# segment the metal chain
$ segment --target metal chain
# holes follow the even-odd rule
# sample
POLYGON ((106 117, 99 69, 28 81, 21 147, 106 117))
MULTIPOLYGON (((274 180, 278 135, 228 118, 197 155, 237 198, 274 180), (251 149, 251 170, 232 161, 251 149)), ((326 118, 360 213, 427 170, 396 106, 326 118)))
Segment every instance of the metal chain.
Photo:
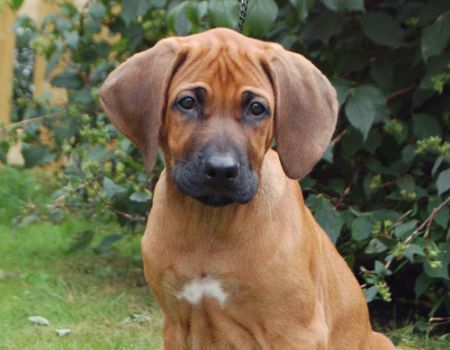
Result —
POLYGON ((246 18, 248 7, 248 1, 250 0, 240 0, 240 12, 238 20, 238 22, 236 30, 237 32, 242 33, 243 28, 246 18))

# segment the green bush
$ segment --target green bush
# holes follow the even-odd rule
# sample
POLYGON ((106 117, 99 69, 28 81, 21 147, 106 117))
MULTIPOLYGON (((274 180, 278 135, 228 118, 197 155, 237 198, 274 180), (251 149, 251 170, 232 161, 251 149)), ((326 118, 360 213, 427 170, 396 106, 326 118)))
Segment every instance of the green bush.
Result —
MULTIPOLYGON (((302 183, 308 205, 363 283, 368 302, 377 299, 395 303, 401 309, 402 304, 415 305, 414 311, 430 317, 450 311, 448 266, 450 261, 449 197, 450 181, 450 87, 450 5, 450 1, 336 0, 251 0, 244 34, 282 43, 286 48, 302 53, 314 62, 332 81, 337 90, 341 111, 335 136, 323 159, 302 183)), ((149 178, 144 172, 141 159, 135 147, 117 133, 98 106, 98 87, 114 67, 135 52, 148 48, 167 35, 184 35, 217 26, 235 27, 239 10, 238 1, 213 0, 194 1, 125 0, 121 2, 107 1, 92 1, 81 10, 68 3, 61 3, 59 13, 47 17, 33 42, 36 52, 47 57, 49 74, 63 60, 66 69, 52 78, 52 85, 68 89, 69 102, 60 119, 44 120, 45 125, 53 130, 56 145, 44 146, 34 141, 39 132, 34 126, 34 137, 27 139, 26 160, 29 165, 36 164, 52 153, 61 153, 70 160, 63 175, 64 185, 55 195, 55 208, 43 210, 42 214, 63 208, 80 211, 92 216, 108 211, 134 232, 142 232, 144 219, 151 203, 153 186, 162 167, 161 161, 149 178), (100 34, 105 27, 109 34, 100 34)))

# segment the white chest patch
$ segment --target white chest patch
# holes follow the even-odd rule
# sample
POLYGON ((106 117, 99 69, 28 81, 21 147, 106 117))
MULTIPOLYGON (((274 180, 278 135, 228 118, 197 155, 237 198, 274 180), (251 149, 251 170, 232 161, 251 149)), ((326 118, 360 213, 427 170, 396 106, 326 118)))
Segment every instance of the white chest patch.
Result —
POLYGON ((210 277, 205 277, 200 279, 195 279, 184 285, 182 290, 177 295, 178 300, 184 299, 191 304, 195 305, 199 303, 203 297, 208 297, 216 299, 223 307, 228 295, 223 289, 221 285, 220 281, 210 277))

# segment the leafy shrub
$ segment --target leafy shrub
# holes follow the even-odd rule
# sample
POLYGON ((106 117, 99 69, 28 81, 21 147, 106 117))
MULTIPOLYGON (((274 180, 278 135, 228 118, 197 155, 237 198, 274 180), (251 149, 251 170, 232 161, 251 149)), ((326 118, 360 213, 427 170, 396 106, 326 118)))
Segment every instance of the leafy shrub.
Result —
MULTIPOLYGON (((338 92, 341 114, 335 137, 319 165, 302 183, 307 203, 357 275, 362 279, 367 300, 380 300, 417 305, 416 310, 430 316, 450 310, 448 265, 450 261, 449 197, 450 181, 450 101, 448 97, 450 77, 450 1, 332 0, 251 1, 244 33, 277 42, 310 58, 332 81, 338 92)), ((221 0, 195 1, 90 1, 86 7, 79 9, 68 3, 61 3, 59 13, 47 17, 33 43, 34 50, 48 58, 48 73, 63 61, 65 69, 52 77, 52 85, 68 89, 69 102, 61 120, 49 120, 46 126, 52 129, 55 143, 51 152, 61 152, 69 161, 64 174, 65 186, 55 194, 56 209, 67 208, 95 215, 108 210, 122 223, 139 233, 151 202, 153 185, 162 167, 161 161, 149 178, 143 171, 141 158, 135 148, 111 127, 97 103, 98 87, 113 68, 134 52, 150 47, 161 38, 172 34, 183 35, 216 26, 235 27, 239 9, 238 2, 221 0)))

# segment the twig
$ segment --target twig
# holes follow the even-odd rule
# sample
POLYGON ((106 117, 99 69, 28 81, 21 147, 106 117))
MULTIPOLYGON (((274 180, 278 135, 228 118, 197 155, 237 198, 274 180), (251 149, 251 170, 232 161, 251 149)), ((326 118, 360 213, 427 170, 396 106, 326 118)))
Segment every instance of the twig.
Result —
POLYGON ((59 117, 67 115, 66 109, 62 111, 56 112, 50 114, 39 116, 37 117, 24 120, 11 124, 8 126, 1 128, 0 127, 0 132, 8 132, 14 129, 28 125, 36 122, 40 122, 44 120, 51 119, 59 118, 59 117))
POLYGON ((430 323, 433 323, 441 326, 443 325, 450 324, 450 317, 431 317, 429 320, 430 323))
POLYGON ((409 210, 400 216, 395 222, 395 224, 400 223, 404 220, 402 219, 404 219, 412 213, 412 209, 409 210))
POLYGON ((391 94, 385 97, 386 102, 388 102, 409 92, 413 90, 417 87, 417 84, 413 84, 394 92, 391 94))
POLYGON ((339 142, 347 133, 348 132, 347 129, 345 129, 341 132, 330 142, 333 146, 339 142))
MULTIPOLYGON (((145 222, 146 218, 142 216, 130 214, 114 208, 113 207, 109 205, 105 205, 105 208, 129 220, 137 222, 145 222)), ((55 205, 56 208, 63 209, 63 210, 72 208, 83 209, 88 208, 92 209, 96 207, 95 205, 83 204, 85 205, 73 204, 63 204, 59 205, 55 205)))
POLYGON ((343 192, 336 202, 334 209, 336 210, 341 206, 344 201, 345 197, 350 193, 353 186, 357 180, 359 175, 359 168, 355 173, 351 181, 344 190, 343 192))
POLYGON ((114 208, 110 206, 107 206, 108 209, 121 216, 129 220, 137 222, 145 222, 146 220, 145 216, 144 218, 143 216, 130 214, 114 208))
POLYGON ((419 232, 433 221, 436 214, 447 205, 450 201, 450 196, 445 200, 438 206, 433 209, 432 212, 422 224, 415 230, 413 232, 405 241, 404 243, 406 244, 410 242, 419 232))
MULTIPOLYGON (((449 196, 438 206, 434 208, 429 216, 422 222, 420 226, 416 229, 408 236, 404 242, 404 244, 408 244, 412 240, 426 227, 425 237, 426 236, 427 236, 431 227, 431 225, 437 213, 447 205, 450 201, 450 196, 449 196)), ((392 256, 390 260, 386 262, 385 267, 388 270, 391 264, 394 259, 392 256)))

